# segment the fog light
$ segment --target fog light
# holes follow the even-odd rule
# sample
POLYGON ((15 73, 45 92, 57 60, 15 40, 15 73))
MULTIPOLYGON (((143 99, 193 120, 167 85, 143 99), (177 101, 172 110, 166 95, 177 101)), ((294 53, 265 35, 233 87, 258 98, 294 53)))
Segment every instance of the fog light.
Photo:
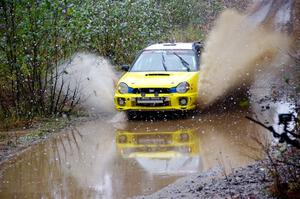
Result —
POLYGON ((185 142, 189 141, 189 135, 187 133, 184 133, 180 134, 180 140, 181 142, 185 142))
POLYGON ((125 98, 118 98, 117 100, 119 105, 122 106, 124 106, 126 102, 125 98))
POLYGON ((120 135, 118 139, 118 142, 121 143, 126 143, 127 141, 127 136, 125 135, 120 135))
POLYGON ((187 98, 180 98, 179 100, 179 104, 182 106, 186 106, 187 104, 187 100, 188 102, 187 98))
POLYGON ((187 146, 183 146, 179 148, 179 152, 184 153, 190 153, 191 152, 191 148, 187 146))

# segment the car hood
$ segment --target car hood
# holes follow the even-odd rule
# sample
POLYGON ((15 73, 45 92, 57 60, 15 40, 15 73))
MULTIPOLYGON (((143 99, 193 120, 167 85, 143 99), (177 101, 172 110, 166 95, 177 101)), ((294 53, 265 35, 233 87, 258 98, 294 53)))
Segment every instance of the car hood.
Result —
POLYGON ((184 81, 188 81, 192 79, 193 77, 197 76, 199 72, 127 72, 120 80, 119 82, 124 82, 129 86, 134 88, 139 87, 154 87, 152 88, 164 87, 169 88, 177 86, 180 83, 184 81))

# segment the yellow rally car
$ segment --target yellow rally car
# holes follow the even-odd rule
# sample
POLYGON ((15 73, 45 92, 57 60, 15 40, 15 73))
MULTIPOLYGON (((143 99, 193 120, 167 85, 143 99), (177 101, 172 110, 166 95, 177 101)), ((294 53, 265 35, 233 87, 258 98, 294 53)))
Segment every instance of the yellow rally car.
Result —
POLYGON ((120 151, 123 157, 126 158, 147 157, 150 158, 170 158, 186 156, 199 156, 199 139, 196 134, 194 130, 190 129, 185 130, 181 129, 174 132, 135 132, 121 131, 117 131, 116 139, 117 147, 120 151))
POLYGON ((203 168, 200 153, 200 141, 197 133, 192 129, 178 129, 177 131, 163 132, 139 132, 121 131, 117 131, 116 138, 117 149, 123 158, 135 159, 136 162, 146 171, 153 174, 174 175, 180 175, 184 173, 192 173, 202 171, 203 168))
POLYGON ((161 43, 152 45, 144 49, 139 55, 131 66, 123 65, 122 69, 127 72, 122 76, 118 83, 114 98, 114 100, 117 110, 124 111, 145 111, 150 110, 154 111, 165 110, 191 110, 196 108, 199 72, 199 61, 201 45, 198 41, 194 43, 161 43))

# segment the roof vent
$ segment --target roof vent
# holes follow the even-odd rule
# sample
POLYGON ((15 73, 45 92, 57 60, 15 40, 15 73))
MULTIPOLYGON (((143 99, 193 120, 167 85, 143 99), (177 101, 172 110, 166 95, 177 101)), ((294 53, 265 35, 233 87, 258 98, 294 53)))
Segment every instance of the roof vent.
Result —
POLYGON ((166 43, 164 44, 162 45, 164 46, 176 46, 176 43, 166 43))

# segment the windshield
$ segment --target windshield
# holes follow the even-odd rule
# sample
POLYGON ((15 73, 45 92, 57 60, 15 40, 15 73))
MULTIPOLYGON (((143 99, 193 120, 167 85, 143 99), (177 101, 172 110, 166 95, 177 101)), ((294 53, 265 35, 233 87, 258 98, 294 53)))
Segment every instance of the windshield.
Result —
POLYGON ((196 53, 192 50, 150 50, 152 51, 147 50, 142 52, 133 65, 130 71, 132 72, 136 72, 159 71, 183 71, 181 72, 198 71, 196 56, 197 58, 196 53))

